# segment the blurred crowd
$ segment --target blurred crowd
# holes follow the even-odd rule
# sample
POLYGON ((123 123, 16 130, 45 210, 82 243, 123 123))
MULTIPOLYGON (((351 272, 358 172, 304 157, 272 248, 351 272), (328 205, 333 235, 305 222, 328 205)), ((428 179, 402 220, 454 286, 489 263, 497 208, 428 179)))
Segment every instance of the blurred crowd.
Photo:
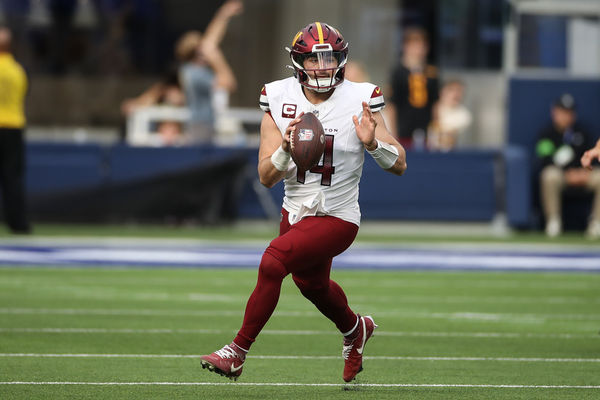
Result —
MULTIPOLYGON (((162 121, 155 126, 160 138, 158 144, 175 145, 212 142, 215 135, 215 114, 227 107, 229 94, 236 89, 236 79, 227 61, 219 47, 230 20, 243 11, 243 4, 237 0, 228 0, 216 13, 203 34, 197 31, 186 32, 178 41, 175 47, 175 53, 178 66, 170 71, 164 78, 136 97, 124 101, 121 108, 123 115, 128 118, 138 109, 154 105, 187 106, 190 111, 190 122, 187 127, 176 121, 162 121)), ((437 68, 427 63, 429 44, 427 32, 420 27, 409 27, 403 32, 402 58, 390 76, 391 83, 385 92, 388 97, 385 113, 391 130, 407 149, 448 152, 456 147, 462 134, 472 123, 471 113, 464 105, 465 84, 459 79, 450 79, 440 84, 437 68)), ((350 60, 346 67, 345 79, 358 82, 369 80, 368 69, 361 60, 350 60)))
POLYGON ((427 63, 429 48, 428 33, 420 27, 409 27, 404 30, 402 52, 400 62, 392 73, 389 99, 386 111, 391 130, 405 148, 419 150, 428 149, 432 151, 449 151, 456 147, 461 133, 468 128, 472 120, 471 113, 463 104, 465 85, 459 79, 450 79, 441 84, 437 68, 427 63))
POLYGON ((12 30, 14 47, 18 57, 27 67, 29 72, 47 74, 58 76, 70 73, 90 75, 125 74, 134 73, 150 74, 162 72, 165 61, 171 58, 165 56, 171 45, 173 29, 168 25, 162 0, 0 0, 0 18, 3 24, 12 30))
MULTIPOLYGON (((229 105, 229 96, 236 88, 236 78, 220 47, 231 19, 243 12, 242 0, 227 0, 213 13, 215 2, 203 8, 205 12, 197 18, 199 26, 206 26, 205 31, 191 30, 183 33, 173 29, 163 0, 0 0, 0 19, 12 32, 16 57, 26 66, 28 73, 60 75, 75 74, 104 76, 114 74, 121 76, 129 74, 162 75, 161 79, 133 98, 123 99, 120 109, 125 121, 143 107, 160 106, 185 107, 189 110, 189 125, 177 118, 153 122, 150 130, 157 134, 151 142, 155 145, 180 145, 211 142, 215 136, 216 115, 229 105)), ((392 130, 407 148, 449 151, 460 142, 461 133, 468 129, 472 118, 463 104, 465 85, 457 79, 451 79, 447 85, 439 80, 437 68, 428 65, 429 41, 427 31, 418 27, 409 27, 403 31, 402 56, 384 89, 388 106, 385 114, 392 130)), ((368 80, 368 65, 358 60, 351 60, 347 69, 347 80, 368 80)))
MULTIPOLYGON (((67 74, 99 76, 131 74, 162 77, 138 94, 129 98, 120 98, 120 110, 124 125, 143 110, 185 110, 186 114, 166 112, 166 117, 154 119, 148 129, 148 144, 160 146, 177 146, 213 143, 218 135, 218 120, 229 108, 229 98, 238 86, 237 78, 221 47, 228 28, 245 11, 242 0, 227 0, 206 5, 206 12, 190 20, 204 20, 202 32, 196 29, 175 31, 167 28, 164 0, 0 0, 0 26, 10 38, 10 50, 5 38, 3 53, 15 53, 15 59, 23 65, 29 74, 48 74, 59 77, 67 74)), ((390 65, 387 82, 373 82, 381 85, 387 102, 383 114, 390 131, 406 149, 415 151, 448 152, 469 143, 464 138, 475 118, 465 103, 468 88, 465 82, 432 64, 430 32, 421 25, 404 25, 401 32, 401 49, 396 62, 390 65)), ((560 218, 563 193, 574 189, 595 193, 587 235, 600 238, 600 177, 596 169, 588 170, 581 168, 579 161, 585 151, 593 146, 594 132, 586 132, 577 118, 575 99, 566 92, 551 107, 548 125, 540 134, 534 157, 538 162, 540 202, 546 223, 546 234, 556 237, 563 230, 560 218)), ((351 50, 344 77, 355 82, 370 81, 369 62, 354 58, 351 50)), ((11 139, 23 134, 24 125, 24 121, 0 127, 8 130, 11 139)), ((15 231, 27 232, 29 228, 25 217, 15 224, 15 231)), ((23 160, 17 160, 12 170, 20 180, 23 160)), ((22 154, 22 142, 12 145, 11 154, 22 154)), ((9 185, 21 188, 22 184, 9 181, 9 185)), ((22 68, 11 61, 11 68, 22 68)), ((28 81, 26 75, 23 79, 27 87, 28 81)), ((19 209, 13 215, 23 214, 19 209)))
POLYGON ((175 45, 175 56, 177 63, 165 76, 163 80, 156 83, 138 96, 124 101, 121 106, 121 111, 126 118, 139 109, 147 106, 164 105, 178 107, 187 106, 190 111, 189 123, 185 127, 180 121, 160 121, 157 125, 156 130, 159 136, 159 144, 168 145, 211 143, 215 135, 215 113, 227 108, 229 95, 236 89, 237 83, 231 68, 220 48, 221 42, 227 29, 230 19, 243 11, 243 6, 240 0, 228 0, 219 8, 203 33, 196 31, 185 32, 175 45))

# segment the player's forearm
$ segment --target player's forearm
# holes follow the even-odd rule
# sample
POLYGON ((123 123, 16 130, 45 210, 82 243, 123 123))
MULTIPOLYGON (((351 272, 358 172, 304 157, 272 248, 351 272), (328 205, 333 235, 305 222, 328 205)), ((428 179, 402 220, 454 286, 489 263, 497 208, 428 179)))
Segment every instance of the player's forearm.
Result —
POLYGON ((398 151, 398 157, 396 161, 393 166, 389 169, 385 170, 387 171, 397 175, 403 175, 407 168, 406 157, 406 153, 404 149, 401 145, 393 145, 398 151))
POLYGON ((397 175, 402 175, 405 171, 407 167, 406 160, 406 154, 404 148, 393 139, 389 141, 382 139, 376 139, 374 148, 370 145, 365 145, 365 148, 379 166, 383 169, 397 175))
POLYGON ((276 168, 271 159, 271 157, 267 157, 259 161, 258 169, 259 179, 261 184, 268 188, 272 188, 276 184, 284 178, 287 171, 281 171, 276 168))

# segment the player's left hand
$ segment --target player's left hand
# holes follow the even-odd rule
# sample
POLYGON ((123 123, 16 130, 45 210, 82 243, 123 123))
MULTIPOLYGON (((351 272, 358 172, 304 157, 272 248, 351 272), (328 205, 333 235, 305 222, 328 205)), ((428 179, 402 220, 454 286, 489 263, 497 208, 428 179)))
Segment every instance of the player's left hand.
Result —
POLYGON ((376 120, 374 118, 369 106, 366 102, 362 102, 363 111, 362 116, 360 123, 357 116, 352 116, 357 136, 361 141, 364 145, 367 150, 373 150, 377 147, 377 143, 375 139, 375 131, 377 124, 376 120))

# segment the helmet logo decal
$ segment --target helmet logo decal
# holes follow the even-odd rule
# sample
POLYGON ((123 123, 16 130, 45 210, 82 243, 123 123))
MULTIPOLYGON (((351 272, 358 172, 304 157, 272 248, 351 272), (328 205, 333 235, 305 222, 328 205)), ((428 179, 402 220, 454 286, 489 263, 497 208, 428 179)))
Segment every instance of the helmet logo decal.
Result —
POLYGON ((282 118, 295 118, 296 114, 297 105, 295 104, 290 104, 284 103, 282 107, 282 118))

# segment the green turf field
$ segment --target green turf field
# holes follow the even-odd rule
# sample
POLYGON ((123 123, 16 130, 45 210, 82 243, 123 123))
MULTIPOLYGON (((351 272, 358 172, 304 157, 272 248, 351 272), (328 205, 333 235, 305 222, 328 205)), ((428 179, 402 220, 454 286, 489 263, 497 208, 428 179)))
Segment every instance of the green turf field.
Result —
POLYGON ((238 384, 201 369, 198 356, 216 350, 231 340, 240 324, 245 301, 255 282, 255 270, 167 269, 67 269, 1 268, 0 277, 0 399, 65 398, 188 399, 596 399, 600 398, 600 278, 598 274, 372 271, 334 271, 334 277, 345 289, 354 310, 373 316, 380 327, 365 350, 364 370, 354 384, 342 385, 341 339, 332 324, 317 312, 286 278, 277 311, 255 344, 238 384))

